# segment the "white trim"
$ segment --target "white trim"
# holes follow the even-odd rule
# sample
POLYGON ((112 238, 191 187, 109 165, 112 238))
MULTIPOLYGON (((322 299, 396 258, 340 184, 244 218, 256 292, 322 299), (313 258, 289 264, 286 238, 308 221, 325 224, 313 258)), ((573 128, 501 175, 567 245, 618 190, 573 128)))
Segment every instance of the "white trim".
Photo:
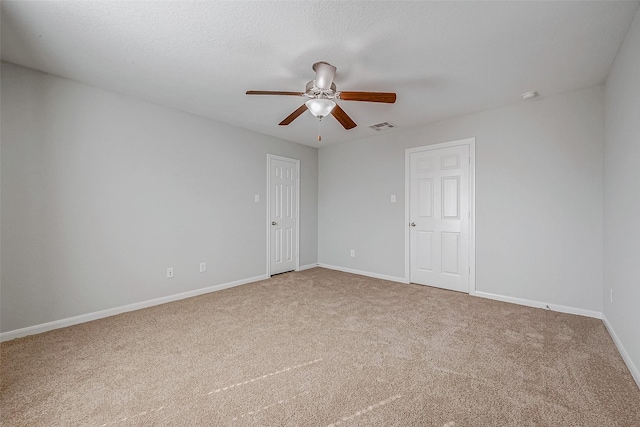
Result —
POLYGON ((408 282, 402 277, 389 276, 376 273, 374 273, 358 270, 342 267, 331 265, 319 263, 318 267, 355 274, 369 277, 401 283, 408 284, 408 282))
POLYGON ((634 364, 632 360, 626 351, 620 340, 616 334, 612 326, 604 314, 603 313, 602 318, 604 325, 616 346, 622 358, 639 388, 640 388, 640 372, 638 368, 634 364))
POLYGON ((410 283, 410 243, 409 239, 410 233, 409 227, 410 219, 410 157, 413 153, 431 150, 453 147, 463 145, 468 145, 470 158, 469 173, 469 205, 471 217, 469 221, 469 265, 470 269, 468 294, 472 295, 476 295, 476 241, 475 237, 476 223, 476 199, 475 176, 475 137, 465 139, 405 149, 405 257, 405 274, 404 283, 410 283))
POLYGON ((271 233, 270 204, 271 200, 270 193, 270 165, 272 159, 293 163, 296 165, 296 249, 295 272, 300 270, 299 262, 300 234, 300 160, 276 155, 271 154, 267 154, 267 188, 266 195, 267 199, 266 206, 266 221, 267 245, 266 252, 267 256, 266 269, 267 278, 271 276, 270 254, 271 233))
POLYGON ((0 342, 53 330, 104 318, 123 313, 159 305, 225 289, 234 287, 254 282, 269 279, 268 275, 262 275, 195 290, 163 297, 131 304, 72 317, 1 333, 0 334, 0 342))
POLYGON ((297 271, 301 271, 313 268, 318 267, 318 264, 316 263, 312 263, 314 264, 309 264, 302 266, 299 267, 297 271))
MULTIPOLYGON (((476 291, 475 296, 519 305, 537 308, 547 309, 558 312, 577 315, 599 319, 604 318, 601 312, 579 308, 525 299, 494 294, 480 291, 476 291)), ((318 267, 371 277, 386 280, 407 284, 411 282, 401 277, 390 276, 358 270, 326 264, 319 263, 318 267)))
POLYGON ((475 149, 475 138, 470 138, 469 149, 470 158, 469 173, 470 213, 471 217, 469 223, 469 252, 469 265, 470 269, 469 280, 469 295, 475 295, 477 291, 476 284, 476 196, 475 173, 476 154, 475 149))
POLYGON ((599 319, 603 318, 601 312, 579 308, 532 300, 489 293, 480 291, 476 291, 474 296, 520 305, 551 310, 554 311, 571 314, 584 316, 599 319))

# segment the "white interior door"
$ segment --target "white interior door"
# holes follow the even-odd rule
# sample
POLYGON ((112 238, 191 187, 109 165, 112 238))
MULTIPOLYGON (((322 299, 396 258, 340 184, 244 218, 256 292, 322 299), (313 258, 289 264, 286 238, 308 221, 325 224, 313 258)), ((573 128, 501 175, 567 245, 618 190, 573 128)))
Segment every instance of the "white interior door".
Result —
POLYGON ((299 161, 270 155, 268 159, 269 181, 269 274, 273 275, 298 269, 298 235, 299 161))
POLYGON ((470 227, 469 166, 469 145, 460 145, 446 148, 432 149, 410 153, 409 201, 410 279, 412 283, 428 285, 458 291, 469 292, 469 278, 470 274, 469 261, 470 227))

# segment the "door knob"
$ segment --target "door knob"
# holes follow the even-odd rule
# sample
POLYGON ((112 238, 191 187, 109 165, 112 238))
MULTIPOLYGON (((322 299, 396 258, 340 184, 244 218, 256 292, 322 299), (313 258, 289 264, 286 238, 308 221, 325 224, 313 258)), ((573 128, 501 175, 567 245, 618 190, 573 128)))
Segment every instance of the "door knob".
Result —
POLYGON ((275 225, 274 226, 278 224, 274 221, 272 221, 271 225, 275 225))
POLYGON ((412 222, 410 225, 413 227, 417 226, 416 225, 415 222, 412 222))

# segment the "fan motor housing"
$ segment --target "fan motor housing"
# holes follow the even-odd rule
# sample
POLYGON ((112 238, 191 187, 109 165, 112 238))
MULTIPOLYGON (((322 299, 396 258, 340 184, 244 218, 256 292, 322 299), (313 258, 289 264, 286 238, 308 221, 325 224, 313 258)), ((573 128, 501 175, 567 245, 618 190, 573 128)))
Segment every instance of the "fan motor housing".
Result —
POLYGON ((331 83, 330 89, 327 90, 319 89, 316 83, 316 80, 313 80, 307 83, 305 93, 308 97, 313 98, 336 98, 336 87, 335 83, 331 83))

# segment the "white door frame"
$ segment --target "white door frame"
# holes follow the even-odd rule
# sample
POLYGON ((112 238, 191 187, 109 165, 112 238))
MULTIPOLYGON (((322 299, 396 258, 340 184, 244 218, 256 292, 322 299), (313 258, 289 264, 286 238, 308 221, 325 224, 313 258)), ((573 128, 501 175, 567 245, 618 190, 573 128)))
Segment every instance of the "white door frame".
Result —
POLYGON ((475 224, 476 211, 475 200, 475 137, 465 139, 419 147, 411 148, 405 150, 405 282, 410 284, 410 231, 409 227, 410 219, 410 158, 412 153, 464 145, 468 145, 470 158, 469 175, 469 205, 470 209, 469 232, 469 295, 475 295, 476 291, 476 265, 475 224))
POLYGON ((271 240, 271 221, 270 217, 271 197, 271 189, 270 168, 271 160, 273 159, 295 163, 296 167, 296 235, 295 242, 296 246, 295 261, 295 271, 299 271, 299 241, 300 229, 299 225, 300 215, 300 160, 271 154, 267 154, 267 171, 266 212, 266 259, 266 273, 267 277, 271 277, 271 260, 270 256, 271 240))

